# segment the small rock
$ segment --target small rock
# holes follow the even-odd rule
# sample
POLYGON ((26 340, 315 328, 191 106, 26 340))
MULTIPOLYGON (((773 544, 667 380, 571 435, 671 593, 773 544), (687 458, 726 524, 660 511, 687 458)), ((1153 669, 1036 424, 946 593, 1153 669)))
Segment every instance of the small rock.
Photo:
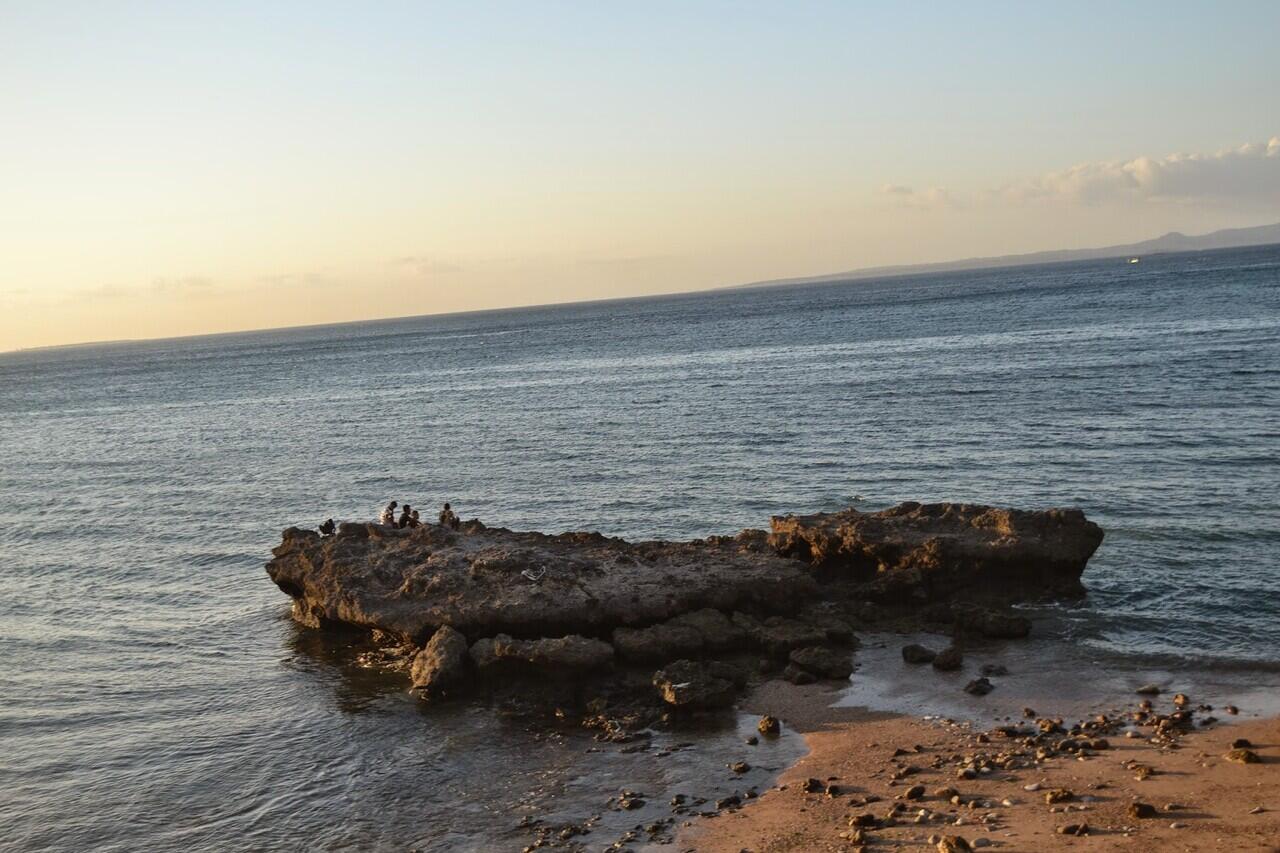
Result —
POLYGON ((1136 693, 1140 695, 1145 695, 1150 696, 1155 695, 1159 695, 1162 691, 1159 686, 1152 684, 1148 684, 1137 689, 1136 693))
POLYGON ((1184 828, 1185 824, 1178 822, 1172 822, 1169 826, 1170 829, 1176 830, 1184 828))
POLYGON ((1155 807, 1147 803, 1139 802, 1131 802, 1127 809, 1127 814, 1131 817, 1137 819, 1149 819, 1157 817, 1158 813, 1155 807))
POLYGON ((1237 738, 1231 742, 1231 749, 1247 749, 1252 747, 1253 745, 1247 738, 1237 738))
POLYGON ((820 780, 810 777, 802 784, 802 791, 805 793, 824 793, 826 789, 825 784, 820 780))
POLYGON ((1255 806, 1254 808, 1250 809, 1249 814, 1262 814, 1267 810, 1261 806, 1255 806))
POLYGON ((1232 715, 1238 715, 1239 711, 1238 707, 1228 704, 1224 709, 1227 714, 1232 715))
POLYGON ((1059 788, 1050 790, 1045 793, 1045 803, 1051 805, 1056 803, 1072 801, 1075 797, 1074 793, 1067 789, 1059 788))
POLYGON ((973 850, 972 846, 965 838, 958 836, 944 836, 937 842, 936 849, 941 853, 966 853, 973 850))
POLYGON ((757 745, 759 742, 759 738, 755 735, 751 735, 746 738, 744 742, 748 745, 757 745))
POLYGON ((972 695, 982 696, 991 692, 995 688, 987 677, 981 677, 971 681, 965 686, 964 691, 972 695))
POLYGON ((1087 823, 1081 823, 1077 824, 1069 824, 1061 826, 1057 829, 1058 834, 1077 836, 1085 836, 1089 834, 1089 827, 1087 823))
POLYGON ((1234 748, 1223 756, 1230 761, 1243 764, 1249 764, 1260 763, 1261 759, 1255 752, 1250 749, 1244 748, 1234 748))
POLYGON ((950 646, 937 654, 933 659, 932 664, 935 669, 941 671, 952 671, 959 670, 963 664, 963 656, 961 650, 954 646, 950 646))
POLYGON ((902 656, 905 662, 915 664, 933 663, 937 653, 930 649, 918 644, 910 644, 902 648, 902 656))
POLYGON ((752 768, 746 761, 739 761, 728 766, 735 774, 742 774, 747 772, 752 768))
POLYGON ((903 795, 905 799, 912 800, 921 800, 925 795, 926 790, 924 785, 918 784, 908 789, 903 795))
POLYGON ((757 725, 757 729, 760 733, 765 735, 776 736, 780 734, 781 728, 779 720, 774 716, 766 715, 761 717, 757 725))
POLYGON ((1175 706, 1181 708, 1191 703, 1189 697, 1183 693, 1177 693, 1173 700, 1175 706))

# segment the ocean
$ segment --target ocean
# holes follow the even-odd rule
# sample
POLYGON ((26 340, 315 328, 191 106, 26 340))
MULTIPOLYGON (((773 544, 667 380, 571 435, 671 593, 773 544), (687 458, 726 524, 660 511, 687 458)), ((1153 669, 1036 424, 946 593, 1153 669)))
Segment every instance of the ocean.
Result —
MULTIPOLYGON (((1266 695, 1280 682, 1280 246, 1114 260, 614 301, 161 341, 87 346, 0 354, 0 789, 0 848, 19 850, 517 850, 530 840, 521 816, 584 820, 625 786, 651 794, 664 815, 664 790, 709 794, 761 783, 801 753, 789 738, 751 759, 761 776, 736 781, 723 765, 739 753, 745 716, 711 732, 660 734, 652 751, 624 755, 574 731, 546 732, 472 704, 430 707, 408 693, 405 680, 361 666, 348 644, 295 625, 262 567, 284 526, 373 517, 392 498, 433 513, 448 499, 463 517, 518 529, 597 530, 630 538, 690 538, 767 526, 770 514, 949 500, 1025 507, 1081 506, 1107 533, 1085 576, 1084 601, 1032 607, 1038 643, 1122 681, 1156 672, 1266 695)), ((604 813, 596 847, 644 818, 604 813)))

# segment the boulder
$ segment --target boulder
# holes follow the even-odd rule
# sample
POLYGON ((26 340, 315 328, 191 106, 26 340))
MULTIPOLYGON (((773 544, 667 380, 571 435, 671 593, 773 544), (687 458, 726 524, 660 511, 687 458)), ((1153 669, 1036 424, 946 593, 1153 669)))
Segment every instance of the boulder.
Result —
POLYGON ((792 649, 825 643, 828 632, 823 628, 798 619, 778 616, 774 616, 761 621, 742 612, 734 612, 733 623, 744 631, 754 645, 779 658, 787 656, 792 649))
POLYGON ((791 663, 821 678, 840 680, 847 679, 853 671, 853 665, 849 654, 838 652, 824 646, 814 646, 793 650, 788 657, 791 663))
POLYGON ((699 610, 679 615, 665 623, 672 626, 679 626, 696 630, 701 637, 703 647, 710 652, 733 651, 743 651, 750 639, 747 632, 743 628, 736 624, 723 612, 710 608, 704 608, 699 610))
POLYGON ((713 672, 707 665, 689 660, 679 660, 668 665, 654 674, 653 684, 662 700, 672 706, 684 709, 702 709, 724 707, 732 704, 737 688, 734 681, 713 672))
POLYGON ((941 598, 954 593, 985 593, 1005 598, 1027 593, 1056 593, 1077 594, 1083 591, 1079 580, 1088 560, 1103 540, 1103 531, 1078 509, 1027 511, 957 503, 922 504, 908 502, 880 512, 864 513, 854 509, 804 516, 779 516, 772 518, 770 543, 778 553, 805 561, 825 575, 868 582, 871 594, 886 599, 941 598))
POLYGON ((641 629, 621 627, 614 630, 612 637, 614 647, 620 657, 627 661, 641 663, 647 662, 661 663, 698 654, 703 648, 703 635, 695 628, 670 621, 641 629))
POLYGON ((431 691, 438 690, 461 680, 466 671, 468 647, 466 637, 446 624, 439 628, 432 636, 424 648, 414 657, 410 672, 414 687, 431 691))

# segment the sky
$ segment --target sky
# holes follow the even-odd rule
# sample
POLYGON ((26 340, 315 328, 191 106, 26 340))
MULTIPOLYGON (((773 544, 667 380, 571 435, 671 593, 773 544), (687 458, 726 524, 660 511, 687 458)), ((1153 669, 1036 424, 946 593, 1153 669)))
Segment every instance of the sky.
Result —
POLYGON ((716 3, 362 2, 0 2, 0 350, 88 341, 162 337, 682 291, 873 266, 1099 245, 1280 221, 1280 3, 716 3))

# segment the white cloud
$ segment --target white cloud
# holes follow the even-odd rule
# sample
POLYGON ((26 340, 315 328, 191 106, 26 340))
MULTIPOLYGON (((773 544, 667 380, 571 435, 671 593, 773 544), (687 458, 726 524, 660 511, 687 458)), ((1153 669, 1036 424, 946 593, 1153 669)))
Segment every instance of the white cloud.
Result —
POLYGON ((1010 185, 1001 194, 1016 200, 1061 199, 1089 203, 1134 200, 1167 200, 1280 201, 1280 137, 1274 137, 1266 143, 1251 143, 1213 154, 1171 154, 1162 158, 1144 156, 1129 160, 1085 163, 1010 185))
POLYGON ((879 193, 904 205, 915 207, 953 207, 976 203, 1062 202, 1088 204, 1127 202, 1214 202, 1232 204, 1280 204, 1280 135, 1265 142, 1255 142, 1215 153, 1172 154, 1162 157, 1141 156, 1130 160, 1088 162, 1035 177, 1017 180, 997 190, 959 196, 939 186, 922 192, 900 184, 884 184, 879 193))

